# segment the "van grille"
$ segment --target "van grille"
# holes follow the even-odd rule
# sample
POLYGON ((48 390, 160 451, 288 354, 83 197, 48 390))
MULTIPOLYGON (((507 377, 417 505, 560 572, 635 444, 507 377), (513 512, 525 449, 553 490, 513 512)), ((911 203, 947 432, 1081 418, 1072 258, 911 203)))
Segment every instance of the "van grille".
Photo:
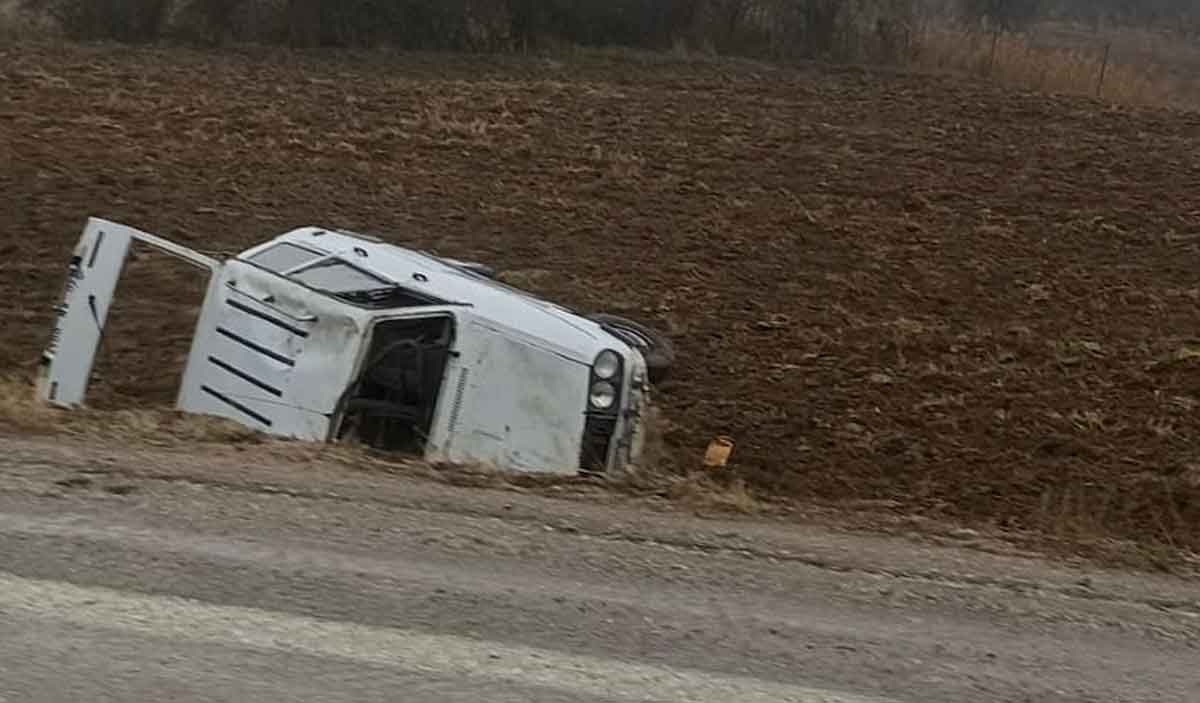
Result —
POLYGON ((586 422, 581 447, 580 469, 586 472, 604 472, 608 465, 608 457, 613 436, 615 432, 617 421, 615 417, 608 416, 588 415, 586 422))

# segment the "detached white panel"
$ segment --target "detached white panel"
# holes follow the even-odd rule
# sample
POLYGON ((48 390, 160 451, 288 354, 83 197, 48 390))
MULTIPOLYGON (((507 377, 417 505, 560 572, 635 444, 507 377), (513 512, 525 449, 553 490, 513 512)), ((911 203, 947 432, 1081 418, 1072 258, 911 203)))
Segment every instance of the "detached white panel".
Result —
POLYGON ((62 302, 51 342, 45 353, 41 392, 45 400, 63 406, 77 406, 83 403, 97 350, 132 238, 128 228, 95 220, 90 220, 71 258, 62 302))
POLYGON ((220 263, 194 251, 133 228, 95 218, 90 218, 70 260, 64 294, 51 340, 43 355, 43 366, 39 383, 39 393, 44 400, 62 406, 70 407, 83 405, 95 358, 126 258, 133 240, 141 241, 165 253, 182 259, 214 274, 220 269, 220 263))

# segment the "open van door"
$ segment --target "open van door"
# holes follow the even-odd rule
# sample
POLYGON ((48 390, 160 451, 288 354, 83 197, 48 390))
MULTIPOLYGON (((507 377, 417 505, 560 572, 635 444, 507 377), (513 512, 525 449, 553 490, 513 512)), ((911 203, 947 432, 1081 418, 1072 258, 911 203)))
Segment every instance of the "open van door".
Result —
POLYGON ((81 406, 84 402, 95 359, 122 271, 132 243, 137 241, 208 271, 210 275, 206 297, 210 297, 217 283, 222 264, 214 259, 156 236, 119 224, 96 218, 90 218, 69 262, 65 288, 50 342, 42 356, 38 387, 39 395, 48 402, 65 407, 81 406))
POLYGON ((175 406, 182 411, 223 417, 267 433, 323 442, 329 438, 346 391, 351 384, 370 313, 322 294, 259 262, 234 259, 221 262, 137 229, 98 219, 90 219, 70 261, 64 296, 50 344, 43 356, 38 392, 45 401, 65 407, 80 406, 84 401, 95 358, 130 246, 136 241, 210 271, 210 276, 198 322, 195 328, 175 406))
POLYGON ((254 262, 232 259, 226 262, 208 293, 184 376, 178 407, 185 412, 222 416, 262 432, 313 441, 326 441, 332 433, 342 401, 352 383, 371 312, 333 299, 254 262))

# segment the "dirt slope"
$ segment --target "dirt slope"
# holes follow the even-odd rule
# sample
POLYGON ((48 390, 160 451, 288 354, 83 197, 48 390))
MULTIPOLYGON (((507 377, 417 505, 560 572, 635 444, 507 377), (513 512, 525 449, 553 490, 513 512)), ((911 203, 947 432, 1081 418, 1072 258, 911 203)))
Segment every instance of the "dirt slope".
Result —
MULTIPOLYGON (((511 271, 514 281, 573 305, 640 316, 674 333, 683 366, 662 392, 673 463, 695 462, 715 432, 736 438, 735 468, 762 489, 808 498, 889 500, 906 510, 1068 532, 1122 536, 1200 547, 1200 462, 1193 439, 1200 424, 1200 360, 1197 259, 1200 236, 1200 115, 1115 108, 1093 102, 1008 93, 950 79, 597 58, 559 62, 347 54, 291 55, 16 47, 0 49, 0 282, 4 297, 0 368, 30 371, 45 337, 67 253, 87 214, 107 216, 213 251, 232 251, 296 224, 354 227, 452 255, 479 257, 511 271)), ((142 267, 125 291, 136 304, 113 321, 140 344, 115 341, 98 400, 160 404, 171 397, 160 368, 179 359, 189 326, 176 284, 177 270, 142 267)))

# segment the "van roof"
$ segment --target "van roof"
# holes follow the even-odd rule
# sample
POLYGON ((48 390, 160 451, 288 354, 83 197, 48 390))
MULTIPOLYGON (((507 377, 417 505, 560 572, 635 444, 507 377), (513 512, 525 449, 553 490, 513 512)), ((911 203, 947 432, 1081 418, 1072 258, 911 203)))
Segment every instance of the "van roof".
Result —
POLYGON ((594 322, 569 309, 476 273, 430 254, 401 247, 370 236, 339 230, 309 226, 292 230, 242 252, 237 258, 247 261, 281 244, 289 244, 309 250, 319 256, 333 256, 405 290, 439 299, 453 305, 469 306, 477 317, 509 331, 540 339, 577 361, 590 365, 603 349, 614 349, 628 358, 634 355, 629 346, 594 322))

